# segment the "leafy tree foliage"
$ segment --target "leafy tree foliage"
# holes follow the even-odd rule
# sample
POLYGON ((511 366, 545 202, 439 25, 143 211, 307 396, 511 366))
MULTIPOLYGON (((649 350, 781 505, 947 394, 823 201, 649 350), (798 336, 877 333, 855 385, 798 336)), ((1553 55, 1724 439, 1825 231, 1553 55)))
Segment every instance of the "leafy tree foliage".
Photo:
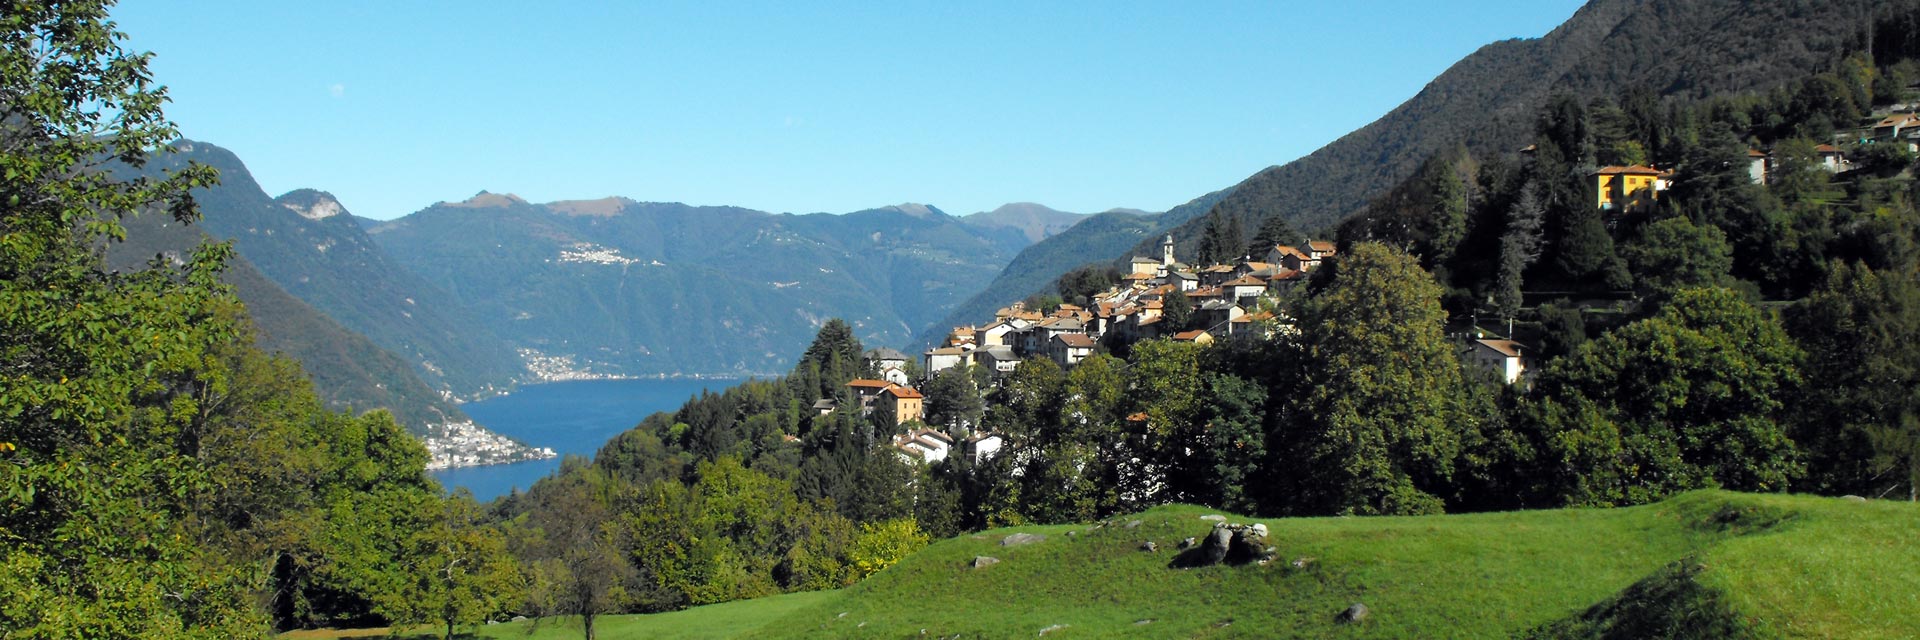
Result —
POLYGON ((1104 264, 1089 264, 1064 273, 1055 282, 1054 287, 1063 301, 1087 307, 1092 296, 1101 293, 1120 281, 1122 274, 1118 268, 1104 264))
POLYGON ((1642 296, 1669 296, 1682 289, 1716 285, 1728 278, 1732 265, 1732 256, 1724 235, 1717 227, 1696 225, 1685 217, 1673 217, 1648 225, 1636 242, 1629 244, 1624 254, 1636 273, 1636 287, 1642 296))
POLYGON ((1361 243, 1340 257, 1338 275, 1323 291, 1302 301, 1297 311, 1301 331, 1293 348, 1295 361, 1313 363, 1284 394, 1289 404, 1283 425, 1268 448, 1282 457, 1276 463, 1290 475, 1278 495, 1289 496, 1286 509, 1298 513, 1426 513, 1439 511, 1459 451, 1461 419, 1449 398, 1460 383, 1459 365, 1440 327, 1446 316, 1439 306, 1440 289, 1412 256, 1382 245, 1361 243))
POLYGON ((1787 328, 1806 350, 1806 397, 1793 422, 1793 439, 1804 447, 1810 472, 1807 486, 1821 492, 1881 495, 1904 480, 1911 499, 1918 476, 1914 474, 1916 434, 1912 424, 1920 409, 1920 341, 1920 288, 1910 272, 1880 273, 1869 267, 1839 265, 1822 288, 1793 307, 1786 316, 1787 328))
POLYGON ((1799 351, 1778 325, 1727 289, 1684 290, 1656 316, 1627 325, 1557 361, 1540 377, 1534 418, 1544 433, 1558 478, 1552 491, 1569 504, 1614 505, 1648 503, 1679 491, 1709 486, 1746 490, 1782 490, 1801 471, 1794 445, 1786 436, 1782 396, 1799 383, 1799 351))
POLYGON ((952 434, 964 433, 980 426, 984 413, 984 403, 981 392, 967 368, 955 367, 940 371, 927 386, 924 404, 926 411, 925 422, 952 434))
POLYGON ((857 575, 863 578, 894 564, 928 544, 930 538, 919 530, 916 522, 912 519, 903 518, 863 524, 850 553, 857 575))

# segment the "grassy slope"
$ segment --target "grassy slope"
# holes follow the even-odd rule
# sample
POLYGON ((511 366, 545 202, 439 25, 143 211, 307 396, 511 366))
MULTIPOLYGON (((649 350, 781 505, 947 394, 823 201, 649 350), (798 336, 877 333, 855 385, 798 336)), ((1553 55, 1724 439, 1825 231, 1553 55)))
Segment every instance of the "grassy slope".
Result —
MULTIPOLYGON (((831 600, 838 595, 837 590, 786 594, 750 600, 725 603, 660 614, 605 616, 596 621, 596 636, 605 640, 635 639, 664 640, 703 640, 739 637, 764 625, 770 620, 831 600)), ((556 640, 581 638, 582 634, 577 618, 551 618, 541 620, 537 628, 527 621, 484 626, 477 629, 459 627, 456 638, 495 638, 519 640, 556 640)), ((348 638, 402 638, 406 640, 438 640, 444 630, 424 628, 411 633, 391 634, 387 628, 376 629, 296 631, 280 635, 281 640, 310 640, 348 638)))
MULTIPOLYGON (((1920 506, 1904 503, 1704 491, 1641 507, 1419 517, 1265 519, 1283 561, 1267 566, 1172 568, 1179 539, 1208 532, 1207 509, 1171 505, 1097 527, 1080 525, 1017 527, 944 540, 851 588, 723 604, 666 614, 603 617, 601 638, 862 637, 1030 637, 1058 624, 1045 638, 1138 637, 1646 638, 1806 637, 1909 638, 1920 625, 1920 506), (1047 534, 1041 543, 1004 548, 998 543, 1013 531, 1047 534), (1372 612, 1357 626, 1336 622, 1336 615, 1357 601, 1372 612), (1003 560, 979 571, 967 567, 980 554, 1003 560), (1160 545, 1157 553, 1138 550, 1147 539, 1160 545)), ((549 621, 530 637, 523 623, 484 627, 481 638, 579 638, 578 625, 549 621)))
POLYGON ((1142 513, 1140 527, 1029 526, 945 540, 831 599, 768 624, 751 637, 897 637, 902 636, 1029 637, 1052 625, 1068 624, 1045 637, 1493 637, 1523 635, 1554 637, 1728 636, 1901 637, 1920 627, 1920 550, 1911 537, 1920 527, 1920 506, 1806 497, 1696 492, 1656 505, 1624 509, 1543 511, 1430 517, 1267 520, 1283 559, 1315 558, 1302 569, 1286 564, 1180 570, 1169 567, 1177 540, 1204 534, 1211 526, 1197 507, 1174 506, 1142 513), (999 541, 1014 530, 1046 533, 1047 541, 1023 547, 1000 547, 999 541), (1365 603, 1372 614, 1360 625, 1340 625, 1335 616, 1355 601, 1365 603), (979 571, 964 568, 975 555, 997 556, 1004 562, 979 571), (1137 550, 1144 539, 1160 544, 1157 554, 1137 550))

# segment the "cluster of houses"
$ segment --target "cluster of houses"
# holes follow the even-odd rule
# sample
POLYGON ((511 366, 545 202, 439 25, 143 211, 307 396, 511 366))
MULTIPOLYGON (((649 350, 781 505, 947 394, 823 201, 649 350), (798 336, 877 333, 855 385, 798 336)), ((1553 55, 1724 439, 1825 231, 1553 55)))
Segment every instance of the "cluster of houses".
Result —
MULTIPOLYGON (((925 395, 908 384, 910 379, 906 370, 907 356, 896 350, 881 347, 865 353, 868 366, 880 374, 880 379, 854 379, 847 384, 863 417, 872 415, 876 411, 885 411, 897 428, 919 424, 925 416, 925 395)), ((891 447, 900 455, 911 462, 928 463, 937 462, 960 450, 970 452, 976 462, 993 456, 1001 449, 1004 439, 999 435, 983 430, 977 431, 960 440, 936 429, 921 427, 892 435, 891 447)), ((828 415, 840 409, 837 399, 829 398, 817 401, 812 407, 818 415, 828 415)))
POLYGON ((985 325, 954 327, 943 344, 924 353, 924 371, 929 377, 952 367, 978 366, 1002 378, 1027 358, 1048 358, 1066 369, 1093 354, 1104 340, 1127 342, 1157 338, 1203 343, 1256 328, 1255 321, 1272 318, 1272 312, 1261 310, 1261 300, 1286 291, 1304 280, 1306 274, 1337 251, 1331 242, 1313 241, 1299 248, 1279 244, 1257 259, 1250 257, 1228 264, 1195 267, 1176 261, 1172 236, 1163 239, 1160 258, 1135 257, 1119 284, 1092 297, 1086 306, 1063 304, 1049 314, 1018 303, 998 310, 993 321, 985 325), (1192 304, 1188 324, 1175 327, 1166 314, 1167 298, 1178 292, 1192 304))

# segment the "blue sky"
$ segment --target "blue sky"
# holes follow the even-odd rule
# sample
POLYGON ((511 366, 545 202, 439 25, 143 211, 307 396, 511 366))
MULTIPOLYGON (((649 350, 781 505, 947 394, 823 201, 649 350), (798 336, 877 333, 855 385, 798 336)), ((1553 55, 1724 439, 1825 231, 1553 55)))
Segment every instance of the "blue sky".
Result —
POLYGON ((1387 113, 1460 58, 1497 39, 1541 36, 1579 7, 1569 0, 1288 3, 595 2, 591 3, 125 0, 113 13, 133 48, 154 51, 153 71, 174 99, 168 111, 187 136, 233 149, 272 196, 304 186, 333 192, 355 214, 385 219, 484 190, 516 193, 536 202, 620 195, 642 200, 742 206, 775 212, 844 212, 904 202, 926 202, 958 216, 1021 200, 1084 213, 1118 207, 1163 210, 1305 154, 1387 113))

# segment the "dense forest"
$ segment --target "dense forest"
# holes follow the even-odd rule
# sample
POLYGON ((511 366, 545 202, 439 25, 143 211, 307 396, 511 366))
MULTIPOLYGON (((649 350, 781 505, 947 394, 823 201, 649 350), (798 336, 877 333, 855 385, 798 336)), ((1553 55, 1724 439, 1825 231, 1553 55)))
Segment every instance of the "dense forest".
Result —
MULTIPOLYGON (((259 350, 244 308, 218 276, 234 252, 223 243, 135 268, 107 269, 101 246, 121 240, 132 215, 195 221, 193 190, 219 178, 203 165, 126 181, 103 168, 114 162, 139 167, 177 137, 142 55, 124 51, 101 2, 14 6, 0 21, 0 200, 0 628, 29 637, 226 638, 323 625, 430 625, 444 631, 510 615, 571 616, 591 639, 595 617, 853 584, 939 537, 1002 524, 1084 521, 1176 501, 1265 515, 1402 514, 1640 504, 1699 487, 1914 499, 1920 462, 1920 217, 1912 151, 1894 144, 1848 144, 1857 169, 1835 174, 1820 166, 1818 143, 1872 121, 1874 106, 1908 102, 1920 52, 1920 11, 1890 16, 1840 62, 1769 92, 1664 102, 1633 92, 1601 100, 1553 99, 1533 117, 1530 154, 1441 153, 1339 228, 1340 255, 1278 304, 1273 325, 1206 346, 1152 339, 1092 357, 1067 370, 1035 357, 998 382, 984 371, 950 368, 926 383, 926 426, 957 437, 991 429, 1008 443, 995 454, 914 465, 889 447, 893 416, 812 409, 824 397, 857 407, 846 382, 874 374, 850 325, 828 320, 787 377, 750 382, 654 416, 527 490, 487 505, 444 492, 423 474, 426 451, 384 412, 353 415, 326 410, 294 363, 259 350), (1461 327, 1505 324, 1535 348, 1532 377, 1513 386, 1461 360, 1461 327), (1596 166, 1645 163, 1672 169, 1672 190, 1616 215, 1593 207, 1596 166), (1767 184, 1750 179, 1750 150, 1777 159, 1767 184)), ((1282 224, 1246 229, 1222 220, 1206 242, 1211 251, 1292 234, 1282 224)), ((1079 273, 1062 290, 1085 290, 1100 274, 1079 273)))

